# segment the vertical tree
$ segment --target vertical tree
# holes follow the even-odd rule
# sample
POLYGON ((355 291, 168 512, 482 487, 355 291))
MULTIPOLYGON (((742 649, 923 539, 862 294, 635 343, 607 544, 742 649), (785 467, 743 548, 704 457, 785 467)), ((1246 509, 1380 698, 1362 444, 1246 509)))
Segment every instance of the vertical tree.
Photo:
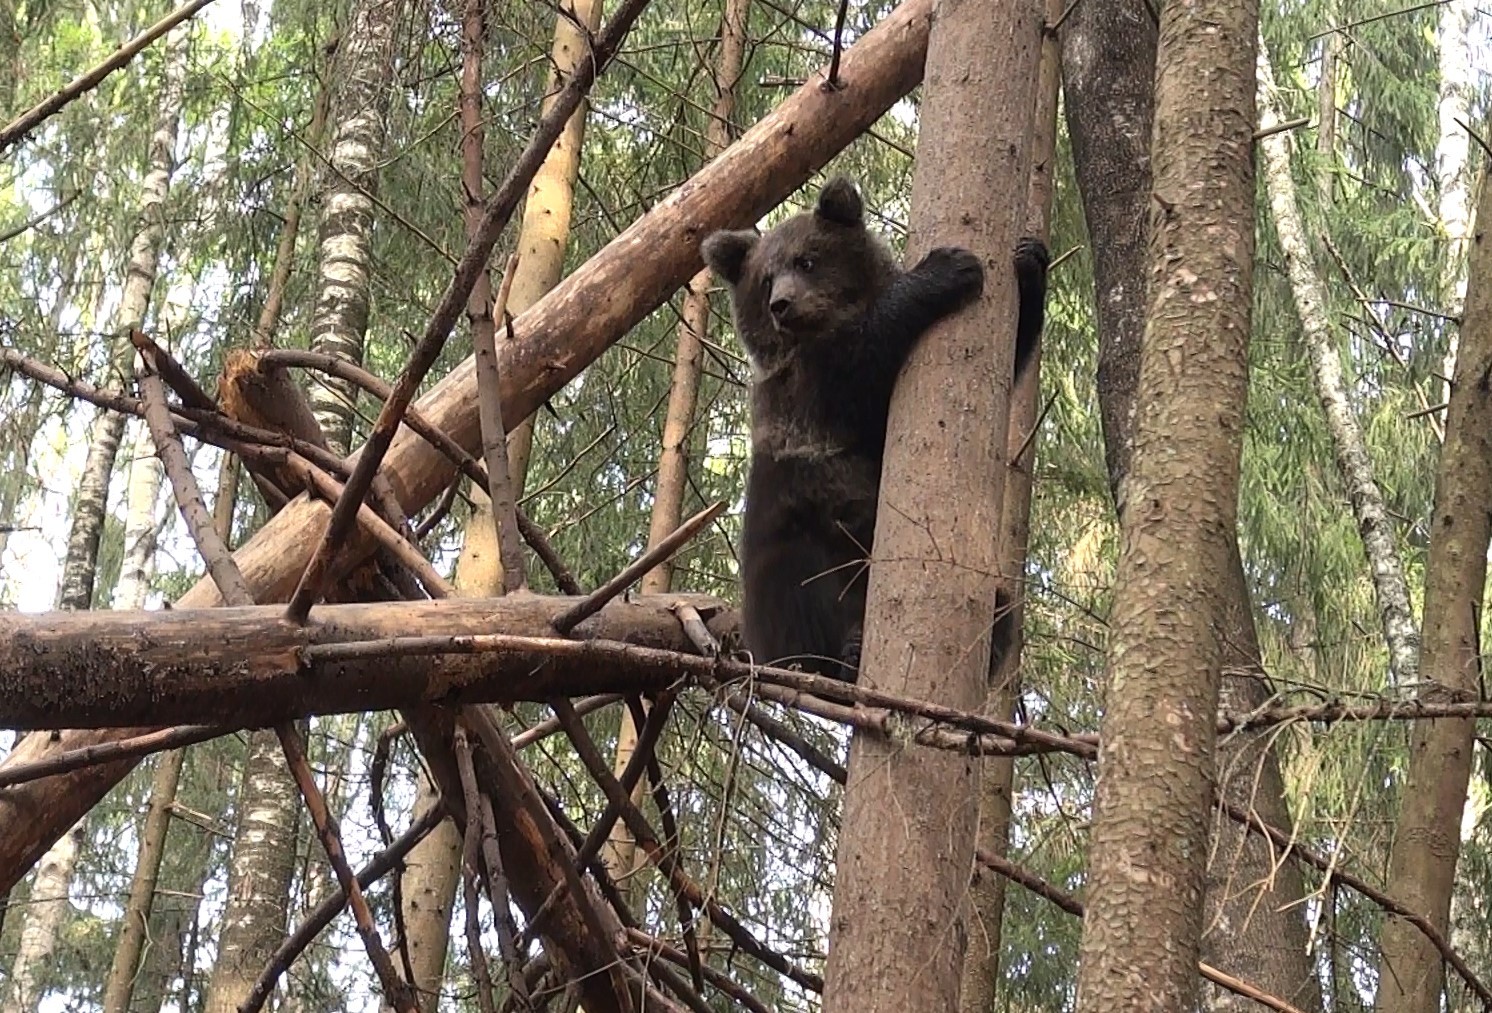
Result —
MULTIPOLYGON (((104 1013, 127 1013, 131 1009, 155 900, 156 889, 166 849, 166 842, 187 751, 183 748, 163 752, 156 760, 156 769, 152 778, 146 813, 140 831, 136 862, 117 940, 104 986, 102 1002, 104 1013)), ((226 546, 231 543, 232 511, 216 510, 213 527, 226 546)), ((225 474, 232 473, 225 468, 231 459, 224 455, 225 474)), ((161 947, 168 945, 168 939, 161 939, 161 947)))
POLYGON ((1161 5, 1155 89, 1149 303, 1140 351, 1133 446, 1117 496, 1122 539, 1110 626, 1110 645, 1078 992, 1079 1011, 1196 1008, 1210 804, 1213 800, 1215 723, 1224 651, 1220 633, 1228 602, 1221 580, 1233 555, 1251 311, 1254 236, 1253 145, 1257 5, 1251 0, 1172 1, 1161 5))
MULTIPOLYGON (((509 293, 508 312, 515 316, 531 306, 556 285, 562 275, 571 222, 575 182, 578 177, 588 104, 584 101, 565 123, 564 129, 544 159, 529 188, 525 199, 518 240, 519 263, 509 293)), ((551 57, 551 78, 540 112, 547 111, 588 52, 590 43, 586 33, 594 33, 601 23, 602 0, 566 0, 556 18, 551 57)), ((522 496, 532 449, 533 417, 512 421, 508 453, 515 496, 522 496)))
MULTIPOLYGON (((1439 137, 1435 154, 1435 172, 1439 198, 1436 207, 1440 226, 1449 241, 1446 302, 1446 313, 1459 316, 1466 289, 1466 260, 1472 215, 1470 165, 1470 142, 1467 127, 1471 119, 1475 84, 1473 76, 1472 31, 1475 0, 1448 0, 1438 9, 1436 47, 1440 80, 1437 106, 1439 137)), ((1443 366, 1446 396, 1449 397, 1449 378, 1454 375, 1458 336, 1453 330, 1443 366)))
POLYGON ((148 597, 154 566, 157 541, 165 519, 157 511, 162 475, 159 463, 141 426, 133 457, 129 463, 125 500, 124 556, 119 579, 111 603, 115 608, 131 610, 143 608, 148 597))
MULTIPOLYGON (((1018 380, 1011 393, 1006 439, 1005 484, 996 550, 1004 598, 1003 614, 995 615, 985 712, 1000 720, 1012 720, 1019 695, 1025 604, 1025 566, 1029 544, 1037 424, 1040 399, 1040 350, 1030 366, 1018 380)), ((1060 46, 1055 32, 1044 27, 1040 54, 1024 232, 1049 242, 1057 153, 1057 119, 1060 77, 1060 46)), ((970 888, 971 913, 969 946, 963 969, 961 1008, 964 1013, 986 1013, 994 1008, 1000 992, 1000 959, 1006 878, 976 866, 970 888)), ((1005 858, 1008 851, 1015 783, 1015 757, 986 758, 980 775, 980 803, 977 848, 1005 858)), ((1044 24, 1053 25, 1063 15, 1064 0, 1047 0, 1044 24)))
POLYGON ((109 971, 104 985, 103 1004, 104 1013, 128 1013, 148 929, 159 874, 185 756, 184 748, 166 752, 160 756, 152 779, 147 811, 141 829, 135 869, 109 971))
POLYGON ((271 729, 249 732, 237 802, 237 824, 229 867, 227 898, 218 939, 217 956, 207 988, 203 1009, 208 1013, 231 1013, 247 997, 261 969, 267 964, 285 933, 289 891, 294 865, 300 797, 287 771, 277 735, 271 729))
MULTIPOLYGON (((862 683, 974 711, 984 702, 999 571, 996 547, 1005 476, 1004 443, 1008 414, 1016 302, 1011 257, 1024 220, 1043 3, 1029 1, 1009 4, 948 4, 939 8, 929 40, 913 188, 909 259, 941 244, 972 248, 987 265, 984 295, 975 306, 932 328, 914 351, 893 396, 869 585, 862 683)), ((966 900, 977 822, 977 766, 968 756, 908 748, 905 742, 857 732, 852 743, 836 872, 824 1006, 829 1013, 958 1008, 963 956, 968 937, 966 900)))
MULTIPOLYGON (((712 273, 704 267, 686 285, 676 336, 675 356, 663 429, 656 490, 649 522, 648 545, 655 546, 675 530, 683 519, 684 496, 688 475, 690 435, 693 429, 704 357, 704 339, 708 332, 712 273)), ((751 0, 726 0, 720 26, 720 44, 710 76, 714 97, 705 131, 704 161, 708 161, 727 147, 731 139, 736 85, 741 75, 747 39, 747 19, 751 0)), ((636 846, 624 824, 619 820, 603 851, 608 868, 624 883, 636 882, 627 875, 635 869, 636 846)), ((635 751, 638 732, 630 708, 622 707, 613 770, 619 777, 635 751)), ((672 588, 673 562, 666 559, 643 576, 640 590, 650 594, 666 593, 672 588)), ((639 782, 633 798, 640 801, 643 784, 639 782)))
MULTIPOLYGON (((1111 491, 1117 497, 1133 452, 1139 347, 1144 328, 1147 284, 1144 223, 1151 198, 1150 143, 1153 131, 1156 28, 1142 9, 1124 4, 1080 6, 1065 25, 1063 47, 1066 116, 1093 254, 1099 348, 1099 402, 1111 491)), ((1208 867, 1204 959, 1306 1009, 1320 1009, 1319 987, 1309 957, 1300 903, 1305 887, 1294 864, 1279 865, 1269 843, 1227 819, 1215 820, 1216 843, 1208 867)), ((1240 554, 1234 549, 1220 578, 1227 602, 1221 638, 1227 650, 1221 699, 1228 709, 1250 711, 1264 704, 1271 692, 1264 679, 1252 604, 1240 554)), ((1268 732, 1235 734, 1219 745, 1218 790, 1232 802, 1252 807, 1266 823, 1287 831, 1292 823, 1274 736, 1268 732)), ((1219 1010, 1248 1001, 1220 993, 1213 1000, 1219 1010)))
POLYGON ((71 904, 68 892, 84 831, 84 821, 80 821, 42 856, 33 880, 26 917, 20 929, 18 946, 0 1006, 0 1013, 30 1013, 37 1009, 59 933, 71 904))
MULTIPOLYGON (((333 130, 326 186, 322 195, 316 304, 311 326, 312 349, 361 366, 370 310, 371 247, 379 163, 383 157, 393 71, 394 34, 400 6, 390 0, 355 0, 352 17, 338 48, 330 118, 333 130)), ((310 402, 330 447, 339 455, 348 453, 357 389, 352 383, 325 377, 309 387, 310 402)))
MULTIPOLYGON (((406 860, 401 882, 402 914, 414 990, 421 1009, 433 1011, 439 1008, 449 944, 450 926, 456 892, 459 885, 462 832, 452 820, 445 820, 412 850, 406 860)), ((422 812, 438 798, 438 791, 421 769, 418 773, 418 787, 413 812, 422 812)))
MULTIPOLYGON (((149 147, 147 172, 142 184, 138 226, 130 249, 120 303, 115 315, 111 365, 117 379, 132 377, 134 354, 128 335, 131 329, 143 327, 165 239, 165 203, 175 165, 175 150, 181 110, 187 48, 184 40, 167 47, 159 109, 149 147)), ((102 410, 94 422, 78 492, 72 507, 72 520, 57 603, 60 608, 85 609, 92 607, 96 564, 114 463, 125 426, 125 416, 102 410)))
MULTIPOLYGON (((1473 232, 1460 344, 1437 480, 1425 594, 1420 697, 1428 701, 1476 700, 1481 694, 1481 622, 1492 520, 1484 506, 1492 495, 1492 256, 1492 239, 1482 221, 1492 203, 1492 171, 1484 171, 1477 206, 1477 230, 1473 232)), ((1446 935, 1476 734, 1474 719, 1444 719, 1416 722, 1411 737, 1408 770, 1387 878, 1397 897, 1446 935)), ((1440 1009, 1445 970, 1441 955, 1417 927, 1393 917, 1383 927, 1376 1008, 1381 1013, 1433 1013, 1440 1009)))

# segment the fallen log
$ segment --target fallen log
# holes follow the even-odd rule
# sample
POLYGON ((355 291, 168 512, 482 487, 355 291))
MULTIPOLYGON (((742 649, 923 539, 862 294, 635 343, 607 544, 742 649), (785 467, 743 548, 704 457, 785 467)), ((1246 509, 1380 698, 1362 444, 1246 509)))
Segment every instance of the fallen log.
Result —
MULTIPOLYGON (((699 267, 698 241, 711 230, 751 224, 790 194, 917 84, 921 78, 934 0, 906 0, 844 53, 838 90, 827 90, 819 73, 716 158, 514 321, 514 339, 500 345, 503 417, 523 419, 690 278, 699 267)), ((132 768, 136 760, 126 759, 0 790, 0 893, 12 887, 46 849, 132 768)), ((260 602, 287 600, 330 514, 327 505, 302 496, 293 501, 235 553, 235 561, 260 602)), ((437 494, 454 473, 450 462, 418 437, 403 430, 390 449, 383 468, 407 513, 414 513, 437 494)), ((471 452, 480 445, 474 365, 468 358, 415 405, 417 409, 471 452)), ((4 760, 4 765, 42 760, 57 753, 151 730, 144 727, 30 736, 4 760)), ((221 604, 215 588, 202 580, 177 603, 178 610, 221 604)), ((340 558, 348 567, 373 549, 369 541, 356 535, 340 558)))
POLYGON ((659 689, 687 673, 658 666, 657 659, 586 651, 583 641, 597 640, 683 652, 693 650, 671 608, 680 601, 702 612, 716 637, 729 636, 737 619, 721 600, 701 595, 657 595, 612 602, 573 629, 574 644, 557 640, 553 650, 536 652, 524 644, 505 644, 502 637, 558 638, 550 622, 582 599, 560 596, 515 595, 500 598, 323 605, 304 628, 284 621, 281 605, 196 610, 68 612, 0 616, 0 727, 24 729, 112 728, 124 723, 212 724, 226 729, 268 727, 303 716, 471 703, 506 703, 588 695, 593 687, 619 687, 639 692, 659 689))

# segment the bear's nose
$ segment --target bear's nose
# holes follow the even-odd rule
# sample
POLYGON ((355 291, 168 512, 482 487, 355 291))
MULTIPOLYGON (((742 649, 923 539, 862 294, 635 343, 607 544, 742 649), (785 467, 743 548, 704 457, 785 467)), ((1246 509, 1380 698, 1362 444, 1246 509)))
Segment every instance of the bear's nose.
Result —
POLYGON ((786 315, 791 308, 792 303, 790 299, 784 297, 780 297, 772 300, 769 306, 770 311, 774 317, 779 319, 786 315))

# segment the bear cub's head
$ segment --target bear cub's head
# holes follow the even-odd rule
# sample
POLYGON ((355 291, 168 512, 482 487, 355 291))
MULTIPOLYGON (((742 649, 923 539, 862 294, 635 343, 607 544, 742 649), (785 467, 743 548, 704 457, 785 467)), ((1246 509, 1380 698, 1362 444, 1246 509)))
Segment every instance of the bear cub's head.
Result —
POLYGON ((831 337, 861 318, 898 271, 888 247, 865 227, 862 198, 852 181, 839 176, 823 186, 813 212, 797 214, 761 236, 753 231, 719 231, 706 238, 700 249, 705 262, 730 287, 738 332, 749 353, 759 357, 796 343, 831 337))

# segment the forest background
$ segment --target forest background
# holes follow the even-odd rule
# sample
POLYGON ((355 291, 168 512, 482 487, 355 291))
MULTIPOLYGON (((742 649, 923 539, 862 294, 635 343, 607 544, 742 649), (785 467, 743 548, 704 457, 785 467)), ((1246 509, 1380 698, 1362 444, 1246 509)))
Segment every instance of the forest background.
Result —
MULTIPOLYGON (((487 5, 479 66, 485 139, 474 185, 462 77, 471 8, 364 0, 225 4, 211 2, 11 145, 0 163, 0 338, 9 360, 60 369, 52 384, 14 367, 0 389, 0 599, 15 611, 159 608, 188 592, 203 571, 144 424, 58 390, 73 379, 127 391, 139 327, 212 392, 232 350, 258 344, 347 356, 392 382, 433 313, 469 236, 467 192, 496 190, 586 43, 570 18, 596 29, 613 11, 532 3, 487 5)), ((1445 412, 1492 93, 1492 15, 1472 0, 1266 3, 1259 28, 1274 86, 1260 89, 1260 117, 1285 129, 1259 138, 1258 232, 1238 539, 1271 705, 1411 700, 1445 412), (1364 522, 1363 480, 1376 490, 1379 514, 1364 522), (1342 453, 1354 430, 1366 459, 1342 453)), ((10 890, 0 925, 0 1011, 237 1009, 283 939, 336 885, 273 731, 220 736, 141 762, 10 890)), ((583 589, 601 586, 696 510, 727 504, 648 587, 738 599, 734 553, 747 448, 743 361, 723 296, 702 276, 652 313, 544 403, 509 449, 516 501, 583 589)), ((893 8, 776 0, 656 0, 644 9, 527 194, 491 258, 493 289, 517 253, 507 308, 518 313, 665 198, 893 8)), ((1053 4, 1064 91, 1049 163, 1052 270, 1039 400, 1017 714, 1064 734, 1098 729, 1119 538, 1101 418, 1103 300, 1118 291, 1095 254, 1095 140, 1080 117, 1103 115, 1104 25, 1075 5, 1053 4)), ((847 728, 767 701, 771 729, 703 692, 680 694, 657 748, 687 869, 778 962, 742 955, 740 940, 703 920, 691 945, 770 1010, 815 1009, 827 942, 847 728)), ((1398 720, 1279 724, 1267 741, 1279 788, 1296 840, 1371 887, 1394 895, 1413 724, 1398 720)), ((302 727, 311 764, 355 869, 424 811, 433 795, 397 713, 376 711, 313 718, 302 727)), ((450 824, 419 846, 395 893, 388 881, 367 891, 372 917, 429 1008, 483 1009, 460 872, 462 834, 450 824)), ((12 120, 169 12, 162 4, 0 1, 0 121, 12 120)), ((1305 1009, 1373 1009, 1390 940, 1381 899, 1307 867, 1290 908, 1314 986, 1254 981, 1305 1009)), ((1083 894, 1095 766, 1074 752, 1033 750, 1014 761, 1007 860, 1045 884, 1083 894)), ((994 943, 997 987, 978 1010, 1073 1010, 1082 923, 1040 895, 1002 890, 977 945, 994 943)), ((1492 752, 1480 736, 1459 820, 1444 939, 1466 967, 1443 982, 1448 1009, 1478 1008, 1474 981, 1492 980, 1492 752)), ((828 174, 858 179, 875 227, 901 247, 910 215, 917 93, 881 117, 764 225, 801 208, 828 174)), ((463 595, 504 589, 485 498, 460 481, 411 521, 434 568, 463 595)), ((340 918, 282 976, 272 1001, 279 1009, 374 1009, 380 992, 354 925, 340 918)), ((186 441, 191 466, 230 545, 239 545, 279 507, 214 445, 186 441)), ((535 739, 521 754, 537 782, 586 828, 607 800, 562 738, 535 739)), ((329 450, 340 456, 365 441, 381 402, 348 382, 325 384, 297 363, 329 450)), ((670 889, 616 831, 606 849, 649 933, 684 949, 670 889)), ((585 724, 620 772, 630 729, 616 701, 598 701, 585 724)), ((1219 834, 1211 873, 1252 913, 1257 888, 1219 834)), ((1210 908, 1203 955, 1249 949, 1250 933, 1210 908)), ((431 384, 473 351, 464 316, 431 371, 431 384)), ((1154 10, 1131 0, 1128 29, 1155 47, 1154 10)), ((535 591, 565 591, 532 554, 523 567, 535 591)), ((525 703, 504 718, 515 737, 549 713, 525 703)), ((505 941, 490 919, 476 936, 494 962, 505 941)), ((1108 253, 1145 257, 1134 218, 1128 248, 1108 253)))

